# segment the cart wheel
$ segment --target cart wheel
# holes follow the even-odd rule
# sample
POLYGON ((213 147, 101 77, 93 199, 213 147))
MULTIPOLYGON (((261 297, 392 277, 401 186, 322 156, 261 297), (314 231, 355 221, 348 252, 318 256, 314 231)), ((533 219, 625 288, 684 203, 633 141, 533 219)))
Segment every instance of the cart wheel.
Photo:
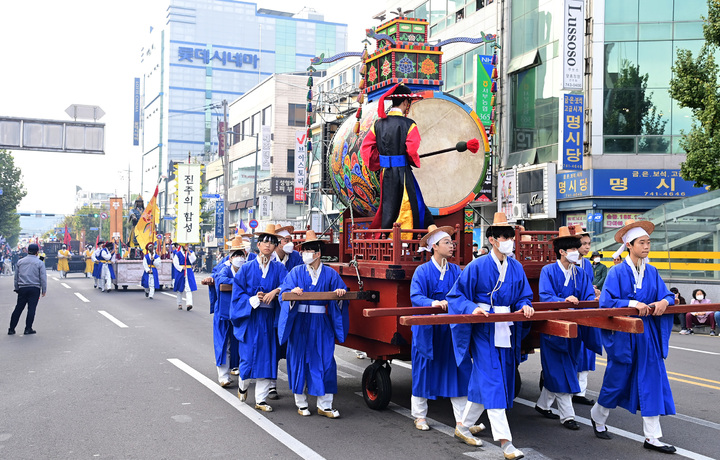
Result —
POLYGON ((127 285, 123 285, 123 289, 124 291, 127 290, 128 286, 127 285))
POLYGON ((114 288, 116 291, 119 290, 119 286, 118 285, 114 285, 114 288))
POLYGON ((363 397, 368 407, 374 410, 384 410, 388 405, 392 395, 392 386, 390 376, 390 370, 383 361, 377 361, 367 367, 362 376, 362 387, 363 397))
POLYGON ((516 367, 515 376, 515 387, 514 396, 516 399, 519 395, 521 390, 522 384, 522 379, 518 367, 516 367))

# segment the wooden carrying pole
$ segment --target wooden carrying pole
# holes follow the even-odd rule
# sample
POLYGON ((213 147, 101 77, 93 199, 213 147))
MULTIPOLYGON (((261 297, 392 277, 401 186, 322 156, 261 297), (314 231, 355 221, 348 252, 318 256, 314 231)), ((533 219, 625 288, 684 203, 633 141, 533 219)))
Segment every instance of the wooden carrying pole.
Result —
MULTIPOLYGON (((471 314, 455 315, 405 316, 399 317, 399 324, 407 326, 470 323, 482 323, 512 321, 527 321, 560 320, 574 321, 574 319, 637 316, 637 309, 632 307, 612 308, 589 309, 546 311, 538 311, 530 318, 526 318, 521 311, 510 313, 495 313, 488 316, 471 314)), ((720 309, 720 304, 695 304, 691 305, 668 306, 664 314, 672 314, 692 312, 699 310, 708 311, 720 309)))
MULTIPOLYGON (((442 314, 446 312, 440 307, 400 307, 396 308, 367 308, 363 310, 363 316, 368 317, 401 316, 412 315, 442 314)), ((599 308, 599 301, 582 301, 577 305, 567 302, 533 302, 533 307, 536 312, 541 311, 546 311, 566 309, 571 308, 576 309, 599 308)))
POLYGON ((328 292, 305 292, 301 295, 298 295, 291 292, 285 292, 282 296, 282 301, 306 301, 339 300, 363 300, 377 302, 379 299, 379 295, 378 291, 348 291, 345 295, 338 297, 334 291, 330 291, 328 292))

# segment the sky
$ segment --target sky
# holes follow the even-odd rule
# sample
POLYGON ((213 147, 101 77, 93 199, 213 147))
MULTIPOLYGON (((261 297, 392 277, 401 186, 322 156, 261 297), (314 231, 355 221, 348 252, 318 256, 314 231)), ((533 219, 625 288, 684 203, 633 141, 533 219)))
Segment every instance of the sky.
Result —
MULTIPOLYGON (((72 104, 97 105, 107 114, 99 121, 105 123, 105 155, 93 155, 14 151, 15 164, 22 170, 24 184, 28 193, 18 207, 18 211, 68 214, 74 211, 76 186, 88 191, 127 195, 129 175, 131 193, 139 193, 141 149, 132 145, 133 78, 141 76, 139 64, 140 50, 155 18, 162 15, 168 3, 160 0, 125 0, 112 2, 105 0, 34 0, 30 1, 4 1, 0 6, 0 45, 5 53, 5 64, 0 72, 0 116, 63 120, 72 120, 64 111, 72 104)), ((371 17, 384 10, 386 0, 368 0, 352 3, 352 12, 348 8, 349 2, 321 0, 258 0, 258 7, 297 13, 305 6, 325 15, 325 21, 349 24, 348 50, 361 51, 364 30, 380 23, 371 17)))

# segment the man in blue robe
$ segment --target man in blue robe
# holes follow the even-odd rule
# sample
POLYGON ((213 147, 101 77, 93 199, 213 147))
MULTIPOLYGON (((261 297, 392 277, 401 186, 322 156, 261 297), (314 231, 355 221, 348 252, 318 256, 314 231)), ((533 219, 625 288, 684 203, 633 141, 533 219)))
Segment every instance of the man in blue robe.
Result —
MULTIPOLYGON (((462 418, 467 402, 467 395, 472 365, 468 354, 459 366, 455 363, 452 337, 449 325, 412 326, 412 385, 411 410, 415 427, 423 432, 430 429, 426 419, 428 408, 428 399, 434 400, 440 397, 450 397, 457 426, 462 430, 462 418)), ((416 307, 438 306, 447 311, 448 303, 446 296, 461 273, 460 266, 447 262, 454 252, 453 227, 445 226, 430 230, 420 241, 420 251, 430 252, 432 260, 417 267, 412 278, 410 290, 412 305, 416 307)), ((479 427, 472 427, 469 432, 480 432, 479 427)))
POLYGON ((98 240, 96 247, 93 253, 93 257, 94 265, 93 271, 94 287, 102 289, 102 264, 99 259, 100 254, 105 243, 101 240, 98 240))
POLYGON ((158 272, 157 268, 160 267, 161 260, 154 250, 154 243, 151 242, 146 245, 146 253, 143 259, 143 275, 141 279, 141 284, 145 291, 145 296, 150 299, 153 299, 156 287, 159 287, 158 272))
POLYGON ((197 290, 197 287, 192 266, 196 260, 196 256, 193 250, 186 246, 184 249, 181 245, 175 252, 173 258, 173 266, 175 270, 173 289, 176 293, 176 299, 178 306, 178 310, 182 310, 182 295, 185 294, 187 312, 193 308, 193 299, 192 292, 197 290))
POLYGON ((233 326, 230 320, 230 311, 234 282, 234 278, 244 263, 245 257, 241 237, 236 237, 233 241, 227 261, 221 263, 213 270, 214 285, 209 288, 216 292, 216 302, 212 304, 210 313, 213 314, 213 341, 219 384, 223 387, 231 386, 230 367, 238 364, 238 342, 233 333, 233 326))
MULTIPOLYGON (((579 392, 578 368, 583 350, 581 336, 571 339, 544 334, 540 334, 541 361, 544 378, 544 384, 535 408, 540 414, 550 419, 559 419, 564 427, 573 430, 577 430, 581 427, 575 420, 575 414, 572 402, 572 394, 579 392), (549 409, 556 400, 560 416, 554 413, 549 409)), ((577 305, 579 301, 594 300, 593 288, 588 277, 576 264, 582 259, 579 250, 581 244, 580 237, 570 234, 568 227, 560 227, 558 236, 553 241, 553 248, 558 260, 554 263, 543 267, 539 281, 539 300, 543 302, 566 302, 577 305)), ((587 345, 592 349, 602 351, 601 340, 598 334, 587 334, 588 339, 595 339, 587 345)))
POLYGON ((643 418, 644 448, 665 453, 675 453, 675 448, 658 441, 662 436, 659 416, 675 414, 675 407, 664 361, 667 357, 669 349, 669 339, 673 325, 673 315, 663 315, 668 305, 674 305, 674 296, 667 288, 656 269, 645 261, 650 250, 650 236, 655 226, 647 221, 629 221, 615 234, 615 240, 623 245, 617 254, 627 247, 629 254, 622 263, 610 269, 600 297, 600 307, 605 308, 631 307, 637 309, 644 326, 644 332, 639 334, 603 330, 602 335, 608 359, 602 386, 597 402, 591 410, 591 418, 596 437, 610 440, 606 424, 611 409, 620 406, 634 414, 639 409, 643 418))
MULTIPOLYGON (((494 323, 451 324, 456 361, 460 365, 469 354, 473 364, 468 393, 468 405, 465 411, 461 428, 456 428, 455 435, 470 445, 479 445, 469 431, 486 408, 488 413, 494 440, 500 441, 505 459, 523 458, 523 453, 512 445, 512 439, 505 411, 512 407, 515 388, 515 371, 520 361, 521 341, 528 329, 521 323, 498 322, 494 323)), ((506 313, 522 310, 524 315, 529 318, 535 313, 531 303, 533 294, 522 266, 516 259, 507 257, 514 249, 515 230, 507 221, 505 214, 499 211, 494 218, 494 222, 485 232, 492 249, 490 254, 474 260, 464 270, 448 294, 449 310, 450 314, 473 314, 489 316, 494 313, 506 313)))
MULTIPOLYGON (((588 380, 589 372, 595 370, 596 352, 586 347, 586 342, 594 341, 600 332, 597 328, 581 327, 577 332, 582 336, 580 358, 578 369, 579 392, 572 397, 573 402, 584 405, 593 405, 595 401, 586 397, 587 384, 588 380), (593 337, 584 337, 590 333, 593 337)), ((589 277, 591 284, 594 277, 594 271, 592 263, 585 257, 590 253, 591 243, 591 234, 583 230, 581 225, 574 225, 575 235, 579 235, 581 245, 579 249, 580 256, 580 261, 579 265, 583 272, 589 277)), ((599 287, 594 287, 594 300, 599 299, 600 292, 599 287)))
MULTIPOLYGON (((334 356, 335 342, 343 343, 348 333, 349 323, 348 301, 344 300, 318 301, 308 300, 294 302, 282 301, 278 329, 281 344, 287 343, 287 366, 288 380, 300 415, 307 416, 311 414, 308 407, 307 394, 317 397, 317 413, 332 419, 340 416, 339 411, 333 407, 333 396, 337 391, 337 368, 334 356)), ((293 268, 286 277, 281 287, 281 295, 288 292, 302 296, 306 293, 319 292, 333 292, 339 297, 345 295, 347 287, 337 272, 321 262, 323 242, 317 239, 314 231, 308 229, 305 240, 301 243, 303 265, 293 268)))
POLYGON ((115 254, 114 243, 108 241, 98 255, 98 261, 100 262, 101 272, 100 282, 101 284, 101 290, 104 292, 111 292, 113 284, 111 280, 115 279, 115 275, 112 263, 112 260, 115 254))
POLYGON ((260 253, 257 258, 244 264, 235 275, 230 313, 230 318, 234 328, 234 333, 239 342, 239 356, 240 354, 238 396, 241 401, 246 401, 249 379, 256 379, 255 396, 255 408, 267 412, 274 410, 266 402, 271 386, 270 379, 277 379, 277 344, 276 329, 280 308, 277 296, 280 291, 280 286, 288 273, 280 262, 269 260, 278 243, 274 225, 269 224, 264 232, 256 232, 260 253))

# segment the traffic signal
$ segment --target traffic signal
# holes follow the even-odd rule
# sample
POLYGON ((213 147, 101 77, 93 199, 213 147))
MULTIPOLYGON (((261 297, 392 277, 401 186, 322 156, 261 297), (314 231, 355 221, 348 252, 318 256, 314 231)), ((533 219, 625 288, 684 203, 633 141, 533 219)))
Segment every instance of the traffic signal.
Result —
POLYGON ((98 214, 96 213, 92 215, 94 216, 93 217, 97 218, 98 216, 98 214))

